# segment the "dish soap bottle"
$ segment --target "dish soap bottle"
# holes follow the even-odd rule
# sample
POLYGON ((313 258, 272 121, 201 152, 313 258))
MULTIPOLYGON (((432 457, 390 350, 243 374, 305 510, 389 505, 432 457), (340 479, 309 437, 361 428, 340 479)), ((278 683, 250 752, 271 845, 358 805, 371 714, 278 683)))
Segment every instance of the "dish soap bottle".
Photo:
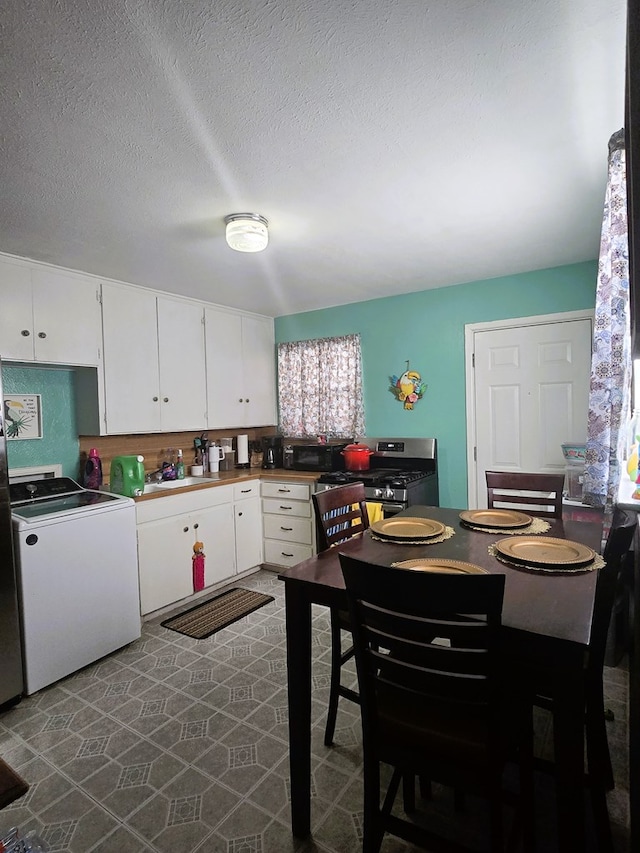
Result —
POLYGON ((85 488, 93 490, 99 490, 102 485, 103 479, 102 465, 97 448, 90 448, 88 456, 85 465, 83 479, 83 484, 85 488))
POLYGON ((184 479, 185 475, 185 469, 183 459, 183 454, 180 448, 177 453, 176 476, 178 480, 184 479))

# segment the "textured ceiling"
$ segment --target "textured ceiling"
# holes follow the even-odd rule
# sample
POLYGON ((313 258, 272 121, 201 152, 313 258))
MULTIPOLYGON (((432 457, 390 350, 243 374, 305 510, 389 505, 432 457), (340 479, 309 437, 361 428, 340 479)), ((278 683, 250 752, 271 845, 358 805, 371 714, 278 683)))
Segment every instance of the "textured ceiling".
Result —
POLYGON ((1 6, 0 96, 1 158, 0 251, 274 316, 597 258, 609 136, 623 124, 625 1, 617 0, 156 0, 4 0, 1 6), (270 244, 262 254, 250 255, 230 251, 224 240, 224 215, 247 211, 259 212, 270 220, 270 244))

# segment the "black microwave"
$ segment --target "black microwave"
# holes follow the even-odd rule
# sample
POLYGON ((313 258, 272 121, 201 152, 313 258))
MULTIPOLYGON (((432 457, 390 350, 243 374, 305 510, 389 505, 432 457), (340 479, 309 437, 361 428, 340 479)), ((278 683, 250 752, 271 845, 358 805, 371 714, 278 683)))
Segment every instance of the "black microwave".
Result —
POLYGON ((336 444, 315 444, 289 444, 284 446, 283 453, 283 467, 292 470, 325 472, 345 470, 344 456, 340 455, 348 443, 336 444))

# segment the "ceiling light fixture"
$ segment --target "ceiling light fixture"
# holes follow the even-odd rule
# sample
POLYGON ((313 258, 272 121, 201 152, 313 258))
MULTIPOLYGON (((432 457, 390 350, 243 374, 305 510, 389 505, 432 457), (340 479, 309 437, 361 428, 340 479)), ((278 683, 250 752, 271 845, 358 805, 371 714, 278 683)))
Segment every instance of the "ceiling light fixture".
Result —
POLYGON ((237 251, 246 252, 256 252, 264 250, 268 243, 268 220, 263 216, 252 213, 242 213, 225 216, 226 230, 226 240, 229 247, 237 251))

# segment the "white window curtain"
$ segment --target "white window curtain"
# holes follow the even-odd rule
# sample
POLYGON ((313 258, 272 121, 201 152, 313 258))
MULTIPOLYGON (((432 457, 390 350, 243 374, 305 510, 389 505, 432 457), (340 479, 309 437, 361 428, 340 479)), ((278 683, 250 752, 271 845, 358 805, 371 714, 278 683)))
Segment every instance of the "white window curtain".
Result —
POLYGON ((356 334, 339 337, 316 339, 278 344, 278 384, 280 428, 284 435, 294 437, 315 437, 321 435, 347 438, 364 435, 365 431, 362 386, 362 367, 360 337, 356 334))
POLYGON ((604 508, 606 517, 610 516, 616 497, 621 475, 621 467, 626 454, 627 426, 629 420, 632 373, 629 304, 629 272, 624 132, 622 128, 609 139, 608 180, 606 189, 596 293, 595 320, 591 372, 583 503, 604 508))

